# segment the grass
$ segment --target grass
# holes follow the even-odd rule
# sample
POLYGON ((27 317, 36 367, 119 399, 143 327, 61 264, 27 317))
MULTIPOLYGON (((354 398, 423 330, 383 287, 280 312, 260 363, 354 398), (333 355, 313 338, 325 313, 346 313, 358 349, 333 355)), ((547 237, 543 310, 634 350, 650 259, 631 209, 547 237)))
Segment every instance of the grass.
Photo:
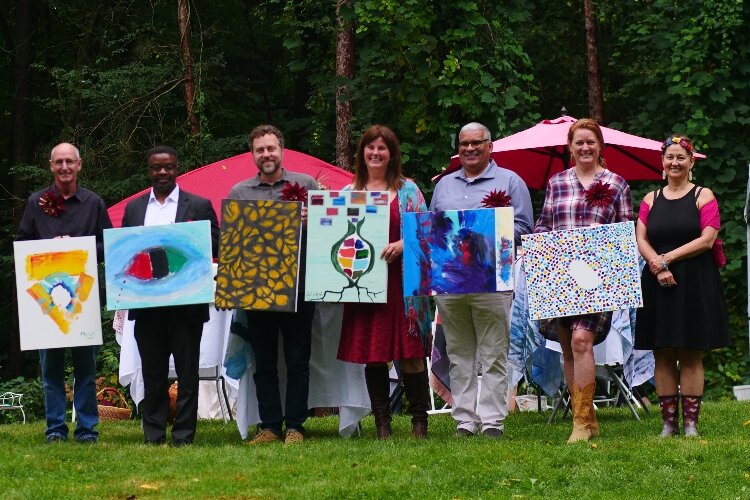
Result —
POLYGON ((459 498, 750 498, 750 402, 710 402, 704 404, 699 427, 701 439, 657 438, 662 422, 654 410, 637 423, 625 408, 604 408, 598 412, 602 436, 589 443, 565 445, 571 426, 569 418, 548 426, 548 413, 516 413, 507 417, 505 438, 494 441, 479 437, 459 439, 452 437, 454 425, 449 415, 431 416, 428 440, 411 439, 408 417, 394 418, 394 439, 382 442, 375 439, 372 417, 365 419, 363 437, 346 440, 337 437, 337 417, 309 419, 307 441, 289 448, 276 443, 255 448, 241 443, 235 424, 200 420, 196 444, 187 448, 152 447, 141 444, 140 421, 102 422, 99 444, 91 446, 72 443, 44 444, 44 423, 0 425, 4 456, 0 461, 0 497, 5 498, 296 498, 384 498, 388 497, 459 498))

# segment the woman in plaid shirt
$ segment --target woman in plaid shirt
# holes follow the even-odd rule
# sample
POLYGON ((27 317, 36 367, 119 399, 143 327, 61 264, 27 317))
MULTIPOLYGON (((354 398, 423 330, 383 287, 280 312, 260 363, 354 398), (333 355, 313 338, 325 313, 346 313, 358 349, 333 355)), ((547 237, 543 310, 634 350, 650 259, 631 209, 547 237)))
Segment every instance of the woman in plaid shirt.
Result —
MULTIPOLYGON (((607 170, 601 154, 604 143, 601 129, 594 120, 586 118, 574 122, 568 133, 568 147, 576 165, 549 178, 543 209, 535 227, 535 233, 584 227, 602 224, 633 221, 633 211, 629 186, 623 178, 607 170)), ((593 346, 603 341, 610 330, 611 312, 543 320, 539 330, 545 338, 560 342, 563 353, 563 369, 572 400, 573 418, 573 431, 568 442, 587 440, 600 434, 593 407, 593 398, 595 387, 595 368, 593 346)))

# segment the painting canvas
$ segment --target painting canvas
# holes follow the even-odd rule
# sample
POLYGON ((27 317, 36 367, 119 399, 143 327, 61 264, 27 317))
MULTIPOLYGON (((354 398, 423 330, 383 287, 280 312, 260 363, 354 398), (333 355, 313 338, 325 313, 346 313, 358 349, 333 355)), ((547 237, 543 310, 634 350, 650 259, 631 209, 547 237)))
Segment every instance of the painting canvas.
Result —
POLYGON ((479 293, 513 290, 514 212, 512 207, 504 207, 436 212, 403 213, 404 265, 404 295, 409 296, 479 293))
POLYGON ((301 202, 222 200, 222 218, 216 293, 216 307, 248 309, 252 310, 293 312, 297 310, 298 276, 301 236, 301 202))
POLYGON ((102 344, 102 338, 95 236, 66 238, 14 242, 15 266, 20 333, 20 345, 22 350, 57 348, 102 344))
POLYGON ((138 226, 104 230, 105 271, 107 310, 129 309, 207 303, 213 302, 213 281, 210 221, 195 221, 153 226, 138 226))
POLYGON ((387 302, 387 263, 379 256, 389 240, 390 200, 388 192, 366 191, 309 191, 308 196, 308 227, 305 296, 306 301, 381 303, 387 302))
POLYGON ((608 311, 642 306, 638 255, 633 221, 521 236, 528 290, 528 299, 531 319, 542 319, 608 311))

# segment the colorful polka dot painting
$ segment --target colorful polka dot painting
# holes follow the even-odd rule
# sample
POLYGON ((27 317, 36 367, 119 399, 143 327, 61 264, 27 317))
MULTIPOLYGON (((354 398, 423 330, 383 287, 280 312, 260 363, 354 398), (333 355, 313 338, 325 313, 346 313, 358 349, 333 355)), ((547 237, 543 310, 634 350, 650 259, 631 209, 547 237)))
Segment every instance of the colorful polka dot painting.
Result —
POLYGON ((526 235, 522 236, 523 257, 528 287, 530 318, 534 320, 616 310, 642 306, 638 255, 633 222, 620 223, 526 235))

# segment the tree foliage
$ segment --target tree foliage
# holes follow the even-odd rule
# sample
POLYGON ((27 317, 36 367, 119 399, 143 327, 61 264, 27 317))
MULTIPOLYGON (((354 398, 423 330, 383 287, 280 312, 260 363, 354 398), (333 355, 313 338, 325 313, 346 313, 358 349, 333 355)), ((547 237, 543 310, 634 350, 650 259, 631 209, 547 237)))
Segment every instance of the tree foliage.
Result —
MULTIPOLYGON (((289 146, 334 163, 336 89, 346 85, 353 115, 349 125, 354 139, 373 122, 392 126, 402 142, 407 172, 429 193, 431 177, 449 162, 458 128, 467 121, 481 121, 498 137, 529 127, 541 118, 555 118, 564 104, 574 117, 588 116, 583 0, 504 1, 474 0, 355 0, 338 14, 355 24, 355 70, 353 79, 336 77, 336 3, 311 0, 265 0, 258 2, 193 0, 190 4, 195 82, 194 110, 201 122, 200 133, 191 137, 183 96, 183 70, 175 0, 37 1, 19 0, 0 13, 0 63, 5 70, 0 81, 0 100, 8 118, 0 122, 4 203, 0 211, 0 275, 5 279, 0 316, 2 346, 13 334, 12 242, 24 197, 50 181, 46 161, 50 148, 62 139, 80 144, 84 159, 81 183, 102 194, 110 204, 146 186, 144 152, 155 144, 168 143, 179 150, 184 170, 245 151, 247 130, 266 121, 282 127, 289 146), (26 96, 28 119, 15 96, 26 96)), ((724 216, 722 232, 730 264, 723 272, 735 347, 708 355, 707 376, 711 390, 726 393, 728 385, 750 381, 747 353, 745 227, 742 217, 748 160, 750 45, 748 23, 750 6, 741 0, 643 0, 595 4, 607 126, 659 140, 674 131, 691 135, 709 159, 698 164, 697 181, 715 191, 724 216)), ((655 188, 655 184, 635 185, 636 194, 655 188)))

